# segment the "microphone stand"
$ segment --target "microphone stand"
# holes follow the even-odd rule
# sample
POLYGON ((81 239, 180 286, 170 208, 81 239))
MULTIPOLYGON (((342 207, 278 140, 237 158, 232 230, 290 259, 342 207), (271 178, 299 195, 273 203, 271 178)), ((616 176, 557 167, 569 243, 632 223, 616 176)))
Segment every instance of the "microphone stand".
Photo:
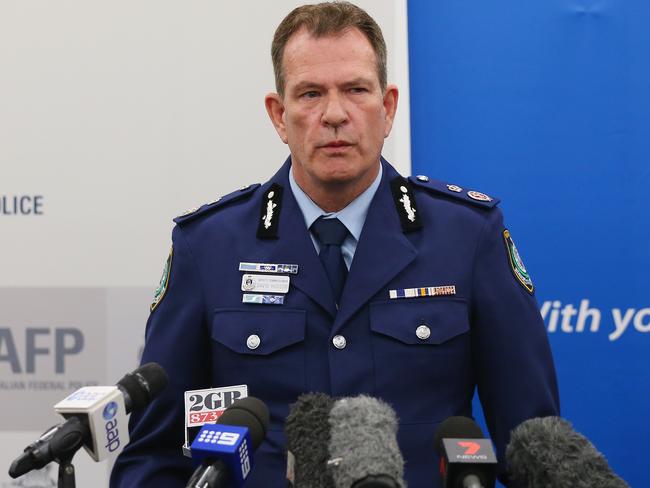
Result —
POLYGON ((86 426, 74 416, 70 420, 64 424, 68 428, 63 428, 56 431, 49 442, 51 451, 55 462, 59 463, 58 480, 58 488, 76 488, 75 469, 72 463, 72 459, 78 450, 83 446, 84 440, 84 435, 87 431, 86 426))
POLYGON ((58 482, 57 484, 58 488, 76 488, 75 473, 75 469, 71 462, 72 458, 71 456, 69 459, 59 461, 58 482))
POLYGON ((66 422, 46 431, 39 440, 28 446, 25 450, 12 464, 8 474, 13 478, 17 478, 33 470, 42 468, 53 460, 59 464, 58 479, 58 488, 76 488, 75 475, 75 469, 72 463, 72 459, 76 453, 84 444, 84 440, 88 431, 86 426, 76 417, 70 417, 66 422))
POLYGON ((188 488, 221 488, 229 485, 230 479, 227 466, 221 460, 209 459, 205 459, 195 471, 185 487, 188 488))

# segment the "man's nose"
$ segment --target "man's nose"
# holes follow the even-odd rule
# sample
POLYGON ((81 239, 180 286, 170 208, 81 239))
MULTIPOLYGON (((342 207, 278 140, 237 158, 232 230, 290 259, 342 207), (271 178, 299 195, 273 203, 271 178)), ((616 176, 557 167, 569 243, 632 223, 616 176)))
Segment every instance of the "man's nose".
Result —
POLYGON ((339 95, 334 94, 327 97, 326 104, 323 111, 322 120, 323 124, 328 126, 337 127, 343 125, 348 119, 348 115, 343 102, 339 95))

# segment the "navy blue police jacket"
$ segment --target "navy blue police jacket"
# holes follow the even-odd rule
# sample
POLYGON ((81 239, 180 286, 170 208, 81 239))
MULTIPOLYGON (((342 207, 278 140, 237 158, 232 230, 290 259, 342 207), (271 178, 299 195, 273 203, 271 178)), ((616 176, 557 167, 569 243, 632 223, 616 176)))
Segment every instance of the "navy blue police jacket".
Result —
POLYGON ((492 438, 501 461, 512 429, 527 418, 560 414, 556 378, 547 336, 530 284, 515 272, 524 268, 515 266, 497 201, 477 193, 474 200, 463 189, 425 178, 402 178, 385 160, 382 181, 372 200, 337 311, 328 280, 288 183, 290 158, 269 182, 239 190, 176 221, 168 286, 148 320, 142 362, 157 361, 169 373, 170 385, 143 413, 133 414, 130 425, 131 441, 117 459, 111 478, 111 487, 184 486, 192 472, 191 461, 181 454, 184 435, 184 390, 246 384, 250 395, 262 399, 270 408, 271 422, 267 438, 254 455, 255 464, 247 487, 285 488, 286 459, 283 426, 290 405, 304 392, 320 391, 338 397, 366 394, 386 400, 395 410, 399 419, 398 441, 405 460, 405 480, 414 488, 440 486, 434 436, 438 423, 453 415, 472 416, 472 397, 477 387, 492 438), (298 264, 298 273, 290 276, 290 287, 282 305, 242 304, 242 274, 239 262, 298 264), (272 235, 258 236, 262 212, 270 187, 281 190, 272 235), (455 294, 390 299, 391 290, 453 285, 455 294), (414 226, 390 185, 396 181, 406 188, 418 218, 414 226), (261 338, 255 350, 246 345, 251 334, 261 338), (332 344, 336 335, 345 337, 345 347, 339 349, 332 344), (415 333, 424 324, 430 335, 415 333))

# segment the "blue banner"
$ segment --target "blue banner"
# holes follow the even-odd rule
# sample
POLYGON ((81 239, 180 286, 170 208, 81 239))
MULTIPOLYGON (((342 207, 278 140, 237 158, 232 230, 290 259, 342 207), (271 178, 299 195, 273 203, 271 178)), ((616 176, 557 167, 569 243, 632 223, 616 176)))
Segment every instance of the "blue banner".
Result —
POLYGON ((413 174, 424 174, 501 198, 507 224, 536 286, 540 310, 546 323, 558 371, 563 415, 606 456, 612 468, 632 486, 640 486, 647 478, 644 445, 650 437, 650 424, 646 416, 650 408, 650 294, 646 285, 650 271, 650 200, 647 196, 650 180, 650 4, 647 0, 522 2, 515 0, 485 2, 466 0, 408 1, 411 117, 413 174))

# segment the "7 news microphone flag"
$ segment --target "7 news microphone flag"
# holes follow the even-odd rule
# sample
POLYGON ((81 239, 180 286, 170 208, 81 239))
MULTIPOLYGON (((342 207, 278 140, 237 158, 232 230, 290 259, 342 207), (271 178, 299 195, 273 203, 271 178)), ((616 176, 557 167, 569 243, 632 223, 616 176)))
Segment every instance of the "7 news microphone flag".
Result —
POLYGON ((435 435, 436 449, 440 457, 440 474, 442 478, 444 488, 494 488, 496 480, 496 471, 497 461, 491 441, 484 437, 482 430, 475 421, 467 417, 458 416, 448 418, 439 425, 435 435))

